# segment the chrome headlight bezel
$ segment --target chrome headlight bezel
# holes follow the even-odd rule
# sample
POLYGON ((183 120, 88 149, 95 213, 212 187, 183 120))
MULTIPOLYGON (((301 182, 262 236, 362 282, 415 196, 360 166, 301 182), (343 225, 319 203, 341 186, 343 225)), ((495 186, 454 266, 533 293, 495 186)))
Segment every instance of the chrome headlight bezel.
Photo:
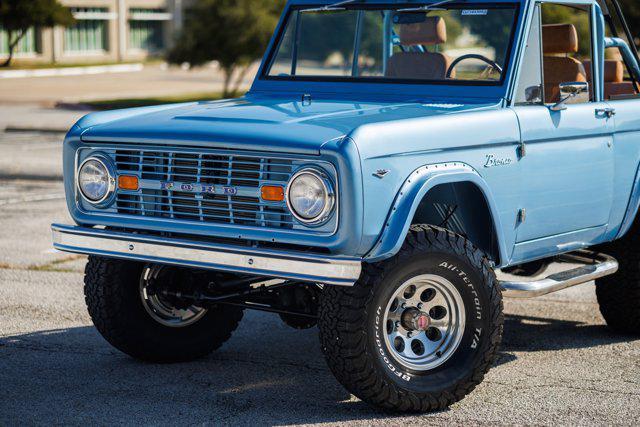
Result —
POLYGON ((319 226, 325 224, 331 217, 334 211, 336 204, 336 196, 333 185, 327 173, 321 169, 316 167, 303 167, 294 173, 287 185, 285 192, 285 198, 287 206, 290 212, 295 219, 305 225, 310 226, 319 226), (304 175, 310 175, 317 179, 322 186, 325 194, 324 201, 324 206, 321 212, 315 218, 306 218, 300 215, 296 211, 291 202, 290 193, 292 187, 296 180, 304 175))
POLYGON ((109 205, 115 194, 116 188, 116 175, 115 168, 111 160, 107 156, 99 154, 94 154, 84 160, 79 166, 76 171, 75 182, 76 180, 76 188, 83 200, 95 207, 104 207, 109 205), (94 200, 87 196, 84 192, 80 184, 80 174, 84 166, 90 161, 94 161, 100 164, 106 172, 107 176, 107 191, 100 199, 94 200))

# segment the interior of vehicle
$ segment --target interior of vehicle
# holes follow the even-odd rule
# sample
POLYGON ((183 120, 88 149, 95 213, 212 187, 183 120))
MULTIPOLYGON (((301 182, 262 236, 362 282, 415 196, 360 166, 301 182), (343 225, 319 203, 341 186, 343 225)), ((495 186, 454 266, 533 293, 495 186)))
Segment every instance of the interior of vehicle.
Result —
POLYGON ((560 101, 560 84, 568 82, 587 82, 587 73, 584 64, 577 59, 568 55, 578 53, 579 49, 578 35, 575 26, 571 24, 547 24, 542 27, 543 45, 544 82, 545 98, 546 102, 555 103, 560 101))
MULTIPOLYGON (((401 51, 393 54, 389 60, 386 72, 386 77, 403 79, 410 78, 415 78, 427 80, 441 80, 446 78, 447 73, 454 59, 445 54, 437 51, 432 52, 426 51, 401 51)), ((437 47, 447 42, 447 30, 445 20, 439 16, 427 17, 424 22, 411 23, 399 25, 399 43, 404 47, 427 46, 433 46, 437 47)), ((455 78, 455 68, 451 73, 450 78, 455 78)))
MULTIPOLYGON (((578 53, 579 43, 577 31, 573 24, 548 24, 543 26, 543 48, 545 98, 547 102, 552 103, 560 101, 560 84, 568 82, 590 82, 590 92, 593 88, 592 79, 592 64, 590 58, 582 61, 568 55, 578 53)), ((608 58, 605 62, 604 73, 604 93, 605 99, 611 99, 622 96, 636 94, 632 81, 625 81, 625 63, 621 60, 608 58)))
MULTIPOLYGON (((593 99, 593 90, 594 86, 592 68, 592 60, 591 25, 587 9, 564 5, 546 4, 542 6, 542 28, 544 81, 545 103, 557 103, 560 99, 560 84, 572 82, 589 82, 590 94, 589 99, 593 99)), ((622 98, 635 95, 639 92, 630 78, 626 65, 620 56, 617 48, 608 49, 604 70, 604 96, 606 100, 622 98)))
POLYGON ((484 6, 447 4, 427 12, 420 8, 380 7, 380 9, 353 4, 330 12, 313 9, 297 9, 289 15, 268 72, 268 76, 279 78, 299 77, 393 80, 446 81, 482 82, 499 85, 506 72, 518 10, 512 5, 500 5, 484 6), (336 30, 327 32, 327 27, 336 30))

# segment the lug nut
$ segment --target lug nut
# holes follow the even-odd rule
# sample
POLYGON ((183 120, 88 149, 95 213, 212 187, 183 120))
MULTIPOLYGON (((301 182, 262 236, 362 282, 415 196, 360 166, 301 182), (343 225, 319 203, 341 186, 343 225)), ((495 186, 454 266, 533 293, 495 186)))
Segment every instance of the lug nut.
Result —
POLYGON ((400 321, 396 321, 395 323, 395 327, 400 327, 401 324, 400 321))
POLYGON ((410 338, 413 336, 413 332, 409 331, 408 333, 407 331, 407 337, 410 338))
POLYGON ((401 306, 402 309, 405 309, 406 307, 406 303, 402 303, 401 306))
POLYGON ((420 302, 417 306, 418 309, 422 309, 423 308, 423 304, 421 303, 420 302))

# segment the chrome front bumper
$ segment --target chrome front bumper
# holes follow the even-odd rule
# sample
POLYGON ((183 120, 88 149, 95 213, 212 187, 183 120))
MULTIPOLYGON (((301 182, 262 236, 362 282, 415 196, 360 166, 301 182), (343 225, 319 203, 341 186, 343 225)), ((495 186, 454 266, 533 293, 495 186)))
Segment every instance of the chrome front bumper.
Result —
POLYGON ((240 247, 128 233, 75 226, 52 224, 53 244, 56 249, 67 252, 183 266, 216 270, 336 285, 352 286, 359 277, 361 270, 361 260, 356 258, 341 258, 301 253, 240 247))

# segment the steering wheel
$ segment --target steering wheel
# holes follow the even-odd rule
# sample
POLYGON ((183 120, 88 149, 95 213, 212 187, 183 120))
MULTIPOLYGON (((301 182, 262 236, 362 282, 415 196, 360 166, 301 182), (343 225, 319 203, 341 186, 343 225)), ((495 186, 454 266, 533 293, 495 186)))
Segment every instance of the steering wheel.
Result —
MULTIPOLYGON (((482 61, 488 64, 487 68, 491 67, 492 69, 497 70, 501 75, 503 72, 503 68, 499 64, 492 60, 482 55, 476 54, 466 54, 455 59, 449 67, 446 73, 446 78, 451 78, 451 75, 456 66, 461 62, 465 60, 472 59, 477 59, 482 61)), ((483 74, 487 71, 485 70, 483 74)))

